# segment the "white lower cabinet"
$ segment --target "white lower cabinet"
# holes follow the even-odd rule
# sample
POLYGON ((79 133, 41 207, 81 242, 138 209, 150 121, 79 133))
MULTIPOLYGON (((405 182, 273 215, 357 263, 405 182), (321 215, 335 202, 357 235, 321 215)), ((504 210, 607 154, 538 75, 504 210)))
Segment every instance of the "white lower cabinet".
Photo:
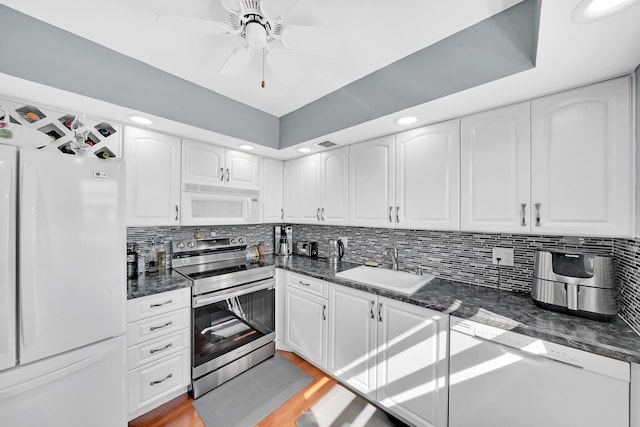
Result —
POLYGON ((301 288, 305 285, 291 285, 289 279, 285 288, 285 344, 310 362, 322 369, 327 369, 327 359, 328 303, 327 298, 309 292, 301 288))
POLYGON ((448 315, 410 304, 334 284, 329 284, 329 353, 327 370, 339 379, 413 425, 420 426, 447 426, 447 374, 448 368, 447 349, 448 315))
POLYGON ((129 421, 187 391, 191 381, 190 370, 191 363, 190 340, 190 288, 176 290, 135 299, 127 301, 128 323, 127 331, 128 355, 128 389, 129 393, 128 414, 129 421))

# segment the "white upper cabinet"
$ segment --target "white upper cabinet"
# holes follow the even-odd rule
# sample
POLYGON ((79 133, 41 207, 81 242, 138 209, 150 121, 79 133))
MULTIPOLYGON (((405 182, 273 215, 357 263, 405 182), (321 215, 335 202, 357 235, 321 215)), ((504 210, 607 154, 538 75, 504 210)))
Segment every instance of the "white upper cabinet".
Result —
POLYGON ((200 142, 187 140, 183 140, 182 147, 182 179, 183 183, 194 183, 210 185, 224 185, 224 181, 225 175, 224 171, 225 159, 225 150, 224 148, 200 142))
POLYGON ((267 223, 280 222, 284 221, 284 206, 283 193, 284 189, 283 176, 283 162, 278 160, 263 158, 263 165, 262 191, 263 199, 263 222, 267 223))
POLYGON ((295 214, 290 214, 291 210, 285 207, 285 220, 295 222, 340 225, 348 225, 348 168, 349 148, 343 148, 303 157, 289 162, 285 162, 285 187, 289 187, 285 193, 285 202, 287 206, 294 205, 295 214), (291 179, 296 183, 288 183, 291 179))
POLYGON ((530 223, 530 102, 525 102, 461 118, 461 229, 467 231, 512 232, 528 232, 530 223))
POLYGON ((351 205, 351 225, 364 226, 433 229, 459 229, 459 120, 456 119, 401 133, 395 136, 389 136, 351 146, 350 159, 351 205))
POLYGON ((536 233, 620 236, 630 236, 632 232, 632 163, 630 85, 630 77, 625 77, 533 100, 531 104, 531 199, 533 206, 531 231, 536 233))
POLYGON ((126 176, 127 188, 127 226, 151 226, 178 225, 180 221, 179 211, 180 201, 180 139, 178 138, 131 127, 124 127, 124 154, 127 170, 126 176))
POLYGON ((225 168, 226 174, 226 181, 227 185, 240 188, 258 189, 259 187, 260 157, 244 152, 227 149, 225 158, 226 164, 225 168))
POLYGON ((224 185, 240 188, 259 189, 259 172, 260 158, 254 155, 238 151, 231 150, 205 143, 188 140, 183 140, 182 149, 182 179, 184 183, 219 186, 224 185))
POLYGON ((307 223, 315 223, 321 220, 320 214, 321 206, 321 176, 322 154, 316 154, 299 159, 299 184, 297 196, 299 217, 297 221, 307 223))
POLYGON ((460 148, 460 121, 456 119, 396 134, 395 203, 393 214, 397 227, 442 230, 455 230, 459 228, 460 148))
POLYGON ((299 177, 300 163, 299 159, 284 162, 283 167, 284 190, 283 199, 284 212, 283 213, 284 221, 289 222, 294 222, 298 221, 298 208, 299 204, 297 199, 300 186, 299 177))
POLYGON ((380 138, 350 146, 349 162, 350 202, 349 210, 350 214, 350 224, 358 226, 385 227, 395 227, 391 211, 395 205, 395 146, 394 135, 380 138))
POLYGON ((342 225, 347 225, 349 221, 348 208, 349 210, 349 148, 346 147, 322 153, 321 166, 321 220, 323 224, 342 225))

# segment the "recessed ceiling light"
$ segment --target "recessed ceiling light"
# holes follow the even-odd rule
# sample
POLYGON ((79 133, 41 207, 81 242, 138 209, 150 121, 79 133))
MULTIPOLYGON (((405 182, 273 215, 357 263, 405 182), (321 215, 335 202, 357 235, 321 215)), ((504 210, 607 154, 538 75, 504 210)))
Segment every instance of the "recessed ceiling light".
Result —
POLYGON ((582 0, 575 9, 572 15, 573 20, 578 23, 588 23, 603 18, 619 11, 636 2, 638 0, 582 0))
POLYGON ((298 152, 303 153, 307 153, 311 151, 311 149, 307 147, 301 147, 297 149, 298 152))
POLYGON ((130 115, 132 116, 128 116, 128 119, 133 122, 139 124, 145 125, 149 125, 153 124, 153 121, 145 117, 134 115, 130 115))
POLYGON ((244 144, 242 145, 241 145, 238 147, 242 150, 249 151, 254 150, 254 147, 252 145, 244 144))
POLYGON ((414 116, 407 116, 396 119, 395 122, 396 124, 402 126, 407 126, 416 123, 418 119, 414 116))

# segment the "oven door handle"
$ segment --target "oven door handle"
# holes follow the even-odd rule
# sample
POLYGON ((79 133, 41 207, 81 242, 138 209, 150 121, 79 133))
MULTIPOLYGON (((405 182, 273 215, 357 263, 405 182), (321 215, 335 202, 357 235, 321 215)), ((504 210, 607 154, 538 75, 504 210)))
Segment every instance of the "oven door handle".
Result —
POLYGON ((230 292, 226 292, 222 291, 216 292, 214 296, 204 297, 206 296, 193 297, 193 308, 198 308, 213 303, 258 291, 275 287, 275 280, 272 278, 267 279, 233 288, 230 292))

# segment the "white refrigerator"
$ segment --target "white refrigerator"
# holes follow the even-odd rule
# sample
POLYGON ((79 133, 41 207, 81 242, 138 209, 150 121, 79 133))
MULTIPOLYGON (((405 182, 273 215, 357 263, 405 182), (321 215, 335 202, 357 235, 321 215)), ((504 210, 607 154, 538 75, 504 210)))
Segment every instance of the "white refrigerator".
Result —
POLYGON ((124 221, 124 164, 121 160, 84 157, 15 146, 21 141, 0 138, 0 426, 101 426, 110 427, 126 425, 125 284, 126 231, 124 221))

